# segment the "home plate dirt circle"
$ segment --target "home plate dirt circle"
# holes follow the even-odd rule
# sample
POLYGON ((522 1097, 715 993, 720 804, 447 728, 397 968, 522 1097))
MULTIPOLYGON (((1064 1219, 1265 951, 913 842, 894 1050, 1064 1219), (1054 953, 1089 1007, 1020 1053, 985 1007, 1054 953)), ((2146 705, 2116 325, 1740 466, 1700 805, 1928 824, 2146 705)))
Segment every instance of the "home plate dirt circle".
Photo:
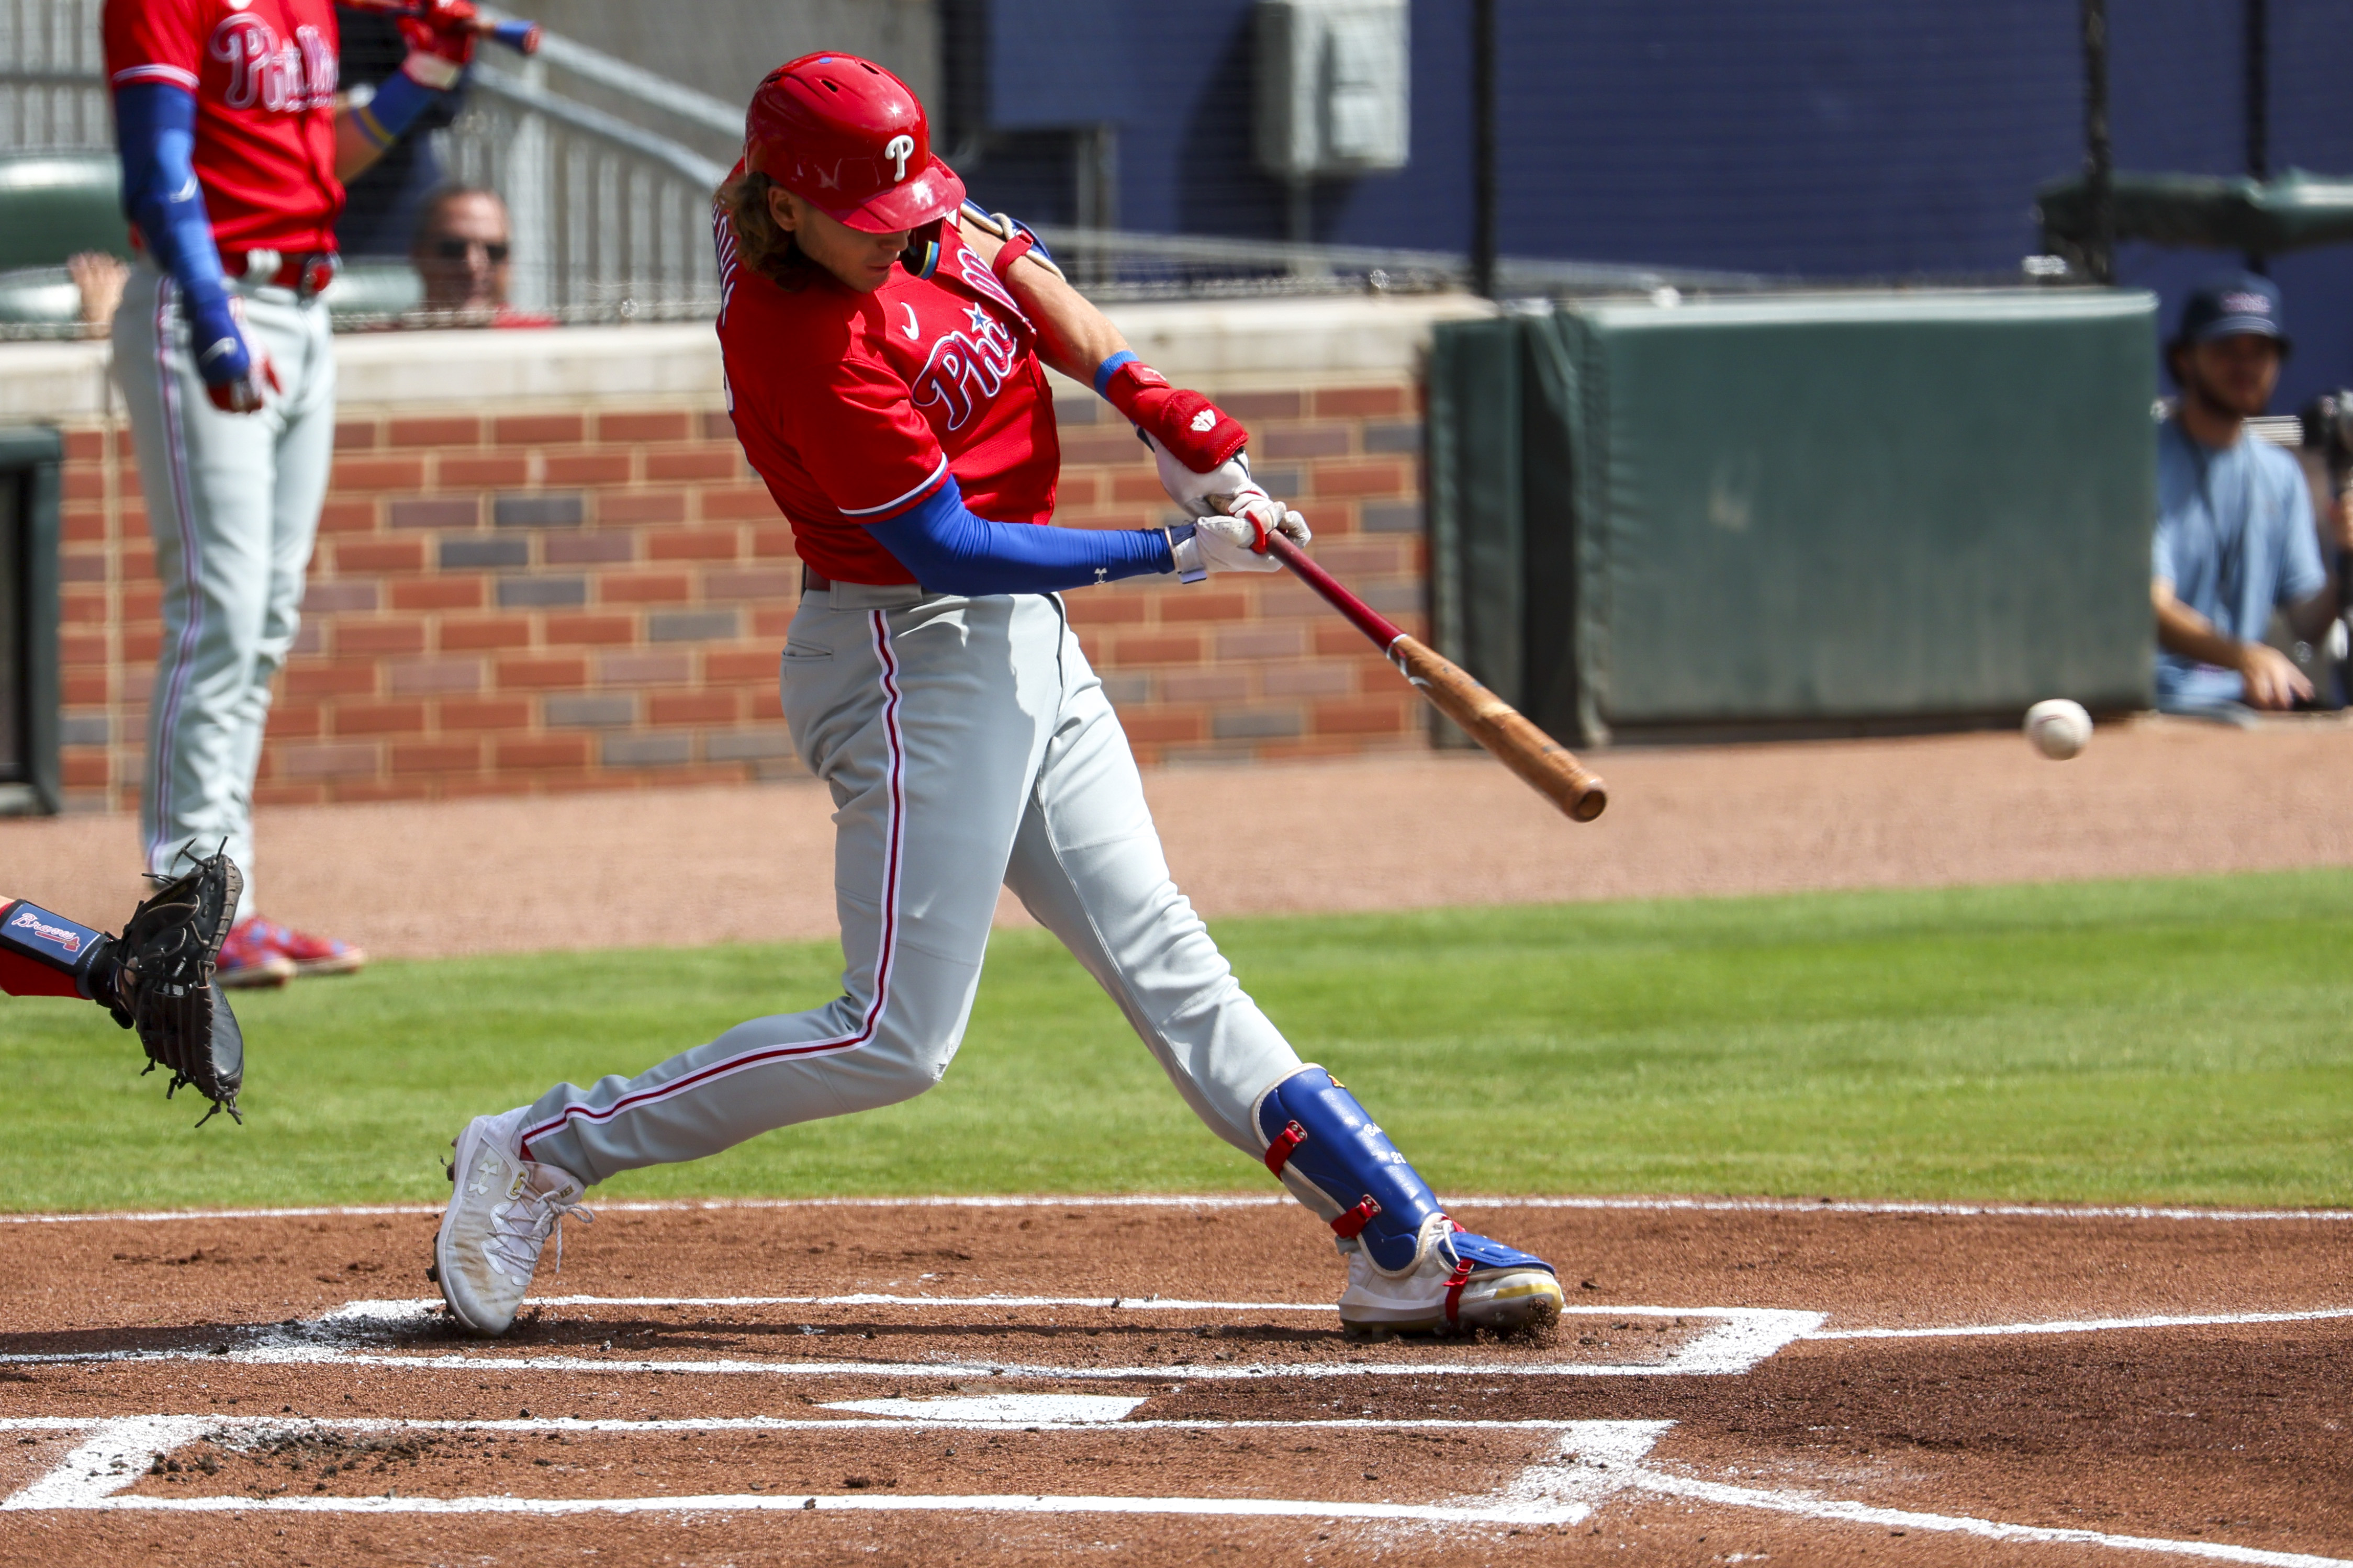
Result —
POLYGON ((1297 1212, 1272 1199, 1122 1197, 606 1205, 510 1337, 488 1344, 454 1334, 420 1275, 436 1213, 419 1208, 8 1217, 0 1233, 0 1563, 463 1562, 1013 1562, 1091 1552, 1155 1563, 1256 1555, 1280 1560, 2119 1563, 2146 1557, 2283 1565, 2353 1563, 2353 1211, 2211 1211, 1690 1200, 1457 1200, 1449 1212, 1558 1262, 1571 1309, 1548 1341, 1347 1342, 1331 1309, 1338 1263, 1297 1212))

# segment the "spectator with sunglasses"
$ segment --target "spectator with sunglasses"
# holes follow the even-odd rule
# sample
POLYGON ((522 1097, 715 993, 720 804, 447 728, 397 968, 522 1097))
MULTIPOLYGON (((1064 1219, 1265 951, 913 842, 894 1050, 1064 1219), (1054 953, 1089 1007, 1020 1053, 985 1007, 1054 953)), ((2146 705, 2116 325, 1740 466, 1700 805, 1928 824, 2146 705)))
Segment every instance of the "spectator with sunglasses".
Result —
POLYGON ((437 318, 457 316, 461 323, 506 328, 553 327, 553 318, 515 310, 508 301, 512 249, 510 220, 506 205, 495 191, 453 184, 437 191, 423 204, 410 257, 424 288, 419 310, 437 318))

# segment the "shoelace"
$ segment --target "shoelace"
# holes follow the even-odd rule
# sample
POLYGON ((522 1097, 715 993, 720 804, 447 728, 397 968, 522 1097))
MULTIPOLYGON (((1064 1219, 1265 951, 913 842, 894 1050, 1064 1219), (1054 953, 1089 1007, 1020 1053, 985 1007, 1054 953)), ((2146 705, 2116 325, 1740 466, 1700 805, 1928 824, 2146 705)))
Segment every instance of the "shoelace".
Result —
POLYGON ((505 1213, 494 1215, 484 1249, 525 1277, 534 1270, 538 1256, 551 1232, 557 1246, 556 1271, 562 1272, 564 1248, 562 1221, 568 1215, 576 1215, 582 1224, 593 1224, 596 1215, 576 1198, 562 1198, 534 1190, 530 1184, 530 1169, 521 1168, 510 1187, 505 1213))

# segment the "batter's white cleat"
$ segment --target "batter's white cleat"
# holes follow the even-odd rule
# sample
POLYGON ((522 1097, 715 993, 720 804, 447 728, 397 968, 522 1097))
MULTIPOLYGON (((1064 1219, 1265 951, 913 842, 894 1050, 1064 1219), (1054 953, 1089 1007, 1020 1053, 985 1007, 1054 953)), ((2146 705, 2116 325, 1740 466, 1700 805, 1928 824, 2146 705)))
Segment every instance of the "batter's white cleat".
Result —
POLYGON ((543 1249, 551 1234, 555 1235, 561 1264, 561 1221, 570 1215, 588 1223, 594 1215, 578 1205, 586 1184, 558 1167, 522 1159, 513 1140, 528 1107, 498 1116, 475 1118, 456 1139, 451 1177, 455 1189, 437 1237, 433 1274, 453 1315, 469 1331, 490 1338, 502 1334, 511 1325, 526 1293, 543 1249))
POLYGON ((1369 1253, 1357 1245, 1346 1247, 1348 1284, 1337 1305, 1345 1331, 1352 1338, 1384 1338, 1396 1334, 1471 1335, 1482 1331, 1503 1335, 1546 1332, 1561 1315, 1565 1299, 1551 1267, 1534 1256, 1472 1233, 1453 1231, 1430 1247, 1418 1268, 1401 1277, 1386 1276, 1374 1268, 1369 1253))

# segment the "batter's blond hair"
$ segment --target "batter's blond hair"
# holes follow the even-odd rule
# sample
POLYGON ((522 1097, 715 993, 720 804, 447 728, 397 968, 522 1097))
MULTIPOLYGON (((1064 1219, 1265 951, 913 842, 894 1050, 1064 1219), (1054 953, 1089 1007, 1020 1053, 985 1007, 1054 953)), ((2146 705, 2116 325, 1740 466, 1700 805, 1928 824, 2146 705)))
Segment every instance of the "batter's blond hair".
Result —
POLYGON ((741 264, 787 289, 798 289, 809 280, 813 265, 795 243, 791 233, 775 222, 768 195, 776 184, 764 173, 748 172, 721 184, 715 197, 728 214, 741 264))

